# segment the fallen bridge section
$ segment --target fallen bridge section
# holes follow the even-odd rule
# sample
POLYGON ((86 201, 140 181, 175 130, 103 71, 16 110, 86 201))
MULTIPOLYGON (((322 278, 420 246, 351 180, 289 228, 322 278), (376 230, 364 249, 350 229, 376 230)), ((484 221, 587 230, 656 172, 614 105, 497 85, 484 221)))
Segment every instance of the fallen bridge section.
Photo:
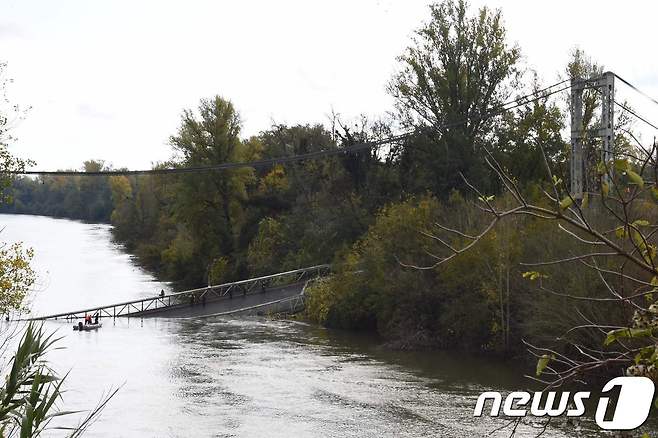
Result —
POLYGON ((295 297, 300 295, 307 281, 330 273, 330 265, 318 265, 305 268, 244 280, 147 298, 49 315, 29 317, 23 320, 38 320, 57 319, 74 320, 84 318, 86 314, 97 315, 101 318, 132 317, 153 317, 157 316, 177 318, 207 316, 215 314, 229 314, 243 309, 254 308, 268 303, 289 300, 295 301, 295 297))
MULTIPOLYGON (((274 314, 293 314, 303 310, 305 305, 305 298, 304 290, 311 280, 307 280, 304 284, 297 285, 298 288, 289 287, 287 292, 295 292, 291 295, 274 293, 262 298, 267 300, 263 302, 251 302, 239 298, 228 303, 215 303, 219 306, 208 307, 195 311, 191 309, 187 315, 183 308, 181 312, 171 316, 175 318, 201 318, 227 316, 244 316, 255 315, 264 316, 274 314)), ((169 317, 170 313, 166 315, 159 315, 169 317)))
POLYGON ((248 309, 266 307, 271 303, 300 296, 307 280, 287 285, 267 288, 263 290, 259 289, 247 294, 237 293, 232 296, 226 295, 219 297, 211 297, 204 302, 203 299, 193 302, 185 302, 175 305, 133 313, 131 317, 157 317, 180 318, 203 317, 219 315, 241 314, 248 309))

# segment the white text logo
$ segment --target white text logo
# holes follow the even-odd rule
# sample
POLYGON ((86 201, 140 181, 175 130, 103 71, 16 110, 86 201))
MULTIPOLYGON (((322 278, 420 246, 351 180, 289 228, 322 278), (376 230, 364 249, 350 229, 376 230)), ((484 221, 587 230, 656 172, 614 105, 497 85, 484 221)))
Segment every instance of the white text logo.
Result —
MULTIPOLYGON (((607 382, 604 387, 596 408, 595 419, 597 425, 603 429, 612 430, 630 430, 641 426, 647 419, 652 403, 655 389, 652 381, 645 377, 617 377, 607 382), (615 403, 611 403, 611 395, 616 392, 618 387, 618 396, 615 403)), ((509 417, 525 417, 528 413, 537 417, 554 417, 566 414, 567 418, 582 416, 585 412, 585 406, 584 402, 590 398, 590 392, 575 392, 572 397, 570 392, 536 392, 532 394, 528 392, 519 391, 508 394, 504 399, 499 392, 485 392, 480 395, 475 406, 474 416, 479 417, 485 412, 485 405, 490 401, 489 415, 495 417, 500 415, 502 406, 502 414, 509 417)))

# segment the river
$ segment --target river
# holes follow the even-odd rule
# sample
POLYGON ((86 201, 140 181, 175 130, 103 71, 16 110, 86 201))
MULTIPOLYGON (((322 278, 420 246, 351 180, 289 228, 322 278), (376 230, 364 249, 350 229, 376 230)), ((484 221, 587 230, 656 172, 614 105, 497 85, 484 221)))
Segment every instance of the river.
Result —
MULTIPOLYGON (((62 408, 75 410, 92 408, 110 389, 123 385, 87 435, 95 437, 411 437, 460 437, 483 436, 506 423, 504 419, 474 418, 472 412, 478 393, 487 390, 511 391, 524 388, 521 371, 487 358, 451 353, 417 353, 393 352, 381 347, 381 341, 371 336, 329 330, 296 321, 250 318, 189 320, 159 319, 105 320, 103 328, 97 332, 73 333, 70 323, 47 321, 46 330, 59 330, 62 349, 49 353, 54 369, 69 373, 62 408)), ((21 241, 35 249, 34 265, 39 275, 39 283, 31 300, 33 314, 44 314, 149 296, 170 288, 139 267, 111 238, 111 226, 32 216, 0 215, 3 242, 21 241)), ((547 430, 544 437, 596 436, 595 427, 587 421, 574 428, 556 419, 547 430)), ((523 424, 516 436, 534 436, 539 431, 523 424)), ((78 421, 74 415, 59 421, 72 426, 78 421)), ((509 428, 492 436, 509 436, 509 428)))

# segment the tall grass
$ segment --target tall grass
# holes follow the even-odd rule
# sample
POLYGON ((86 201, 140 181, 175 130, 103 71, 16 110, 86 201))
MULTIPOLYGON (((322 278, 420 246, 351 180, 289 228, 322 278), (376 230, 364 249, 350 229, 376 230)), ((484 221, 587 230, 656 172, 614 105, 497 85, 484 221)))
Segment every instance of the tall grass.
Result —
MULTIPOLYGON (((61 408, 63 389, 68 374, 61 377, 50 367, 45 357, 48 352, 56 348, 61 338, 44 332, 42 325, 30 322, 27 326, 9 364, 4 384, 0 389, 0 437, 11 437, 30 438, 39 436, 48 429, 53 418, 79 413, 83 411, 68 411, 61 408)), ((119 388, 105 395, 97 406, 90 410, 81 422, 75 427, 55 427, 49 428, 63 430, 71 437, 79 437, 86 431, 119 388)))

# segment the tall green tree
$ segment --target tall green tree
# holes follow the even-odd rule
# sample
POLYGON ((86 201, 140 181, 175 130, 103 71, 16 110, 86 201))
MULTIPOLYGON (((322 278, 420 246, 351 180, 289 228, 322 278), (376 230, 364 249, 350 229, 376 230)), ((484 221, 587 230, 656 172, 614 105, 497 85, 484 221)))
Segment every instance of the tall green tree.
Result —
POLYGON ((484 116, 493 108, 501 104, 509 95, 509 87, 518 77, 517 65, 520 55, 518 47, 508 45, 499 9, 494 11, 484 7, 471 17, 468 13, 468 3, 463 0, 447 0, 430 6, 431 19, 417 31, 412 44, 400 58, 400 70, 389 83, 388 90, 395 99, 398 119, 402 126, 426 132, 426 136, 407 143, 402 159, 415 162, 406 165, 407 170, 415 172, 417 184, 446 195, 449 189, 463 187, 459 171, 477 182, 483 181, 487 173, 478 146, 491 134, 494 120, 484 116))
MULTIPOLYGON (((174 259, 185 252, 179 247, 186 247, 196 257, 198 266, 193 274, 196 278, 203 277, 197 272, 215 260, 225 256, 232 262, 236 261, 236 240, 244 219, 244 203, 247 198, 247 186, 255 181, 254 171, 250 167, 212 172, 198 172, 181 176, 176 194, 174 207, 175 215, 186 228, 180 232, 178 243, 188 242, 189 245, 171 246, 167 256, 174 259)), ((242 141, 240 137, 241 123, 239 115, 231 102, 219 96, 201 101, 196 112, 191 110, 184 110, 178 133, 170 138, 170 143, 180 156, 179 167, 195 167, 257 159, 260 155, 260 144, 255 140, 242 141)))
MULTIPOLYGON (((496 153, 497 158, 514 177, 524 185, 536 184, 549 179, 545 170, 543 154, 554 164, 554 171, 557 176, 564 178, 568 168, 568 156, 569 144, 565 142, 562 136, 562 132, 565 127, 565 115, 561 110, 555 98, 547 98, 528 103, 512 111, 500 115, 499 122, 494 129, 495 135, 491 150, 496 153)), ((537 92, 541 87, 536 76, 532 84, 532 91, 537 92)))

